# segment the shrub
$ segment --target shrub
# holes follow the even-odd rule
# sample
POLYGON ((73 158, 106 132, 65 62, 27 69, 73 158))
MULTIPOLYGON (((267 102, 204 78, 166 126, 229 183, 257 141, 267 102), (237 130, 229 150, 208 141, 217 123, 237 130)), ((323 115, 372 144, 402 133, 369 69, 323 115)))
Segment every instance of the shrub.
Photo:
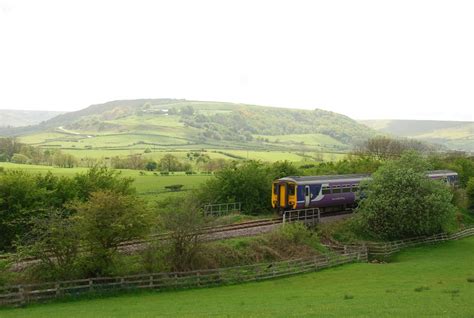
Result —
POLYGON ((429 170, 426 161, 416 154, 412 152, 403 155, 399 160, 388 162, 372 175, 372 180, 363 186, 364 199, 360 203, 356 211, 358 225, 365 231, 376 238, 387 239, 401 239, 415 236, 435 234, 446 230, 454 221, 455 208, 451 203, 452 195, 448 187, 444 183, 426 178, 426 171, 429 170))
POLYGON ((89 262, 86 265, 90 273, 94 275, 100 275, 106 273, 106 270, 112 265, 115 254, 120 244, 123 242, 141 238, 147 235, 150 228, 151 220, 149 211, 144 201, 134 196, 117 193, 109 190, 105 190, 92 193, 88 202, 76 202, 71 204, 70 208, 78 212, 74 217, 78 230, 81 235, 81 239, 90 254, 89 262))

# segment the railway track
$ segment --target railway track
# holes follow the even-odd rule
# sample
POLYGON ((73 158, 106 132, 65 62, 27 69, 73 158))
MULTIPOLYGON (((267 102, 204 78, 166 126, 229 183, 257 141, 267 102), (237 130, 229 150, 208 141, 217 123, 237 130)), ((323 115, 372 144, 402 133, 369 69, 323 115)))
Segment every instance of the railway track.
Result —
MULTIPOLYGON (((238 223, 208 227, 204 228, 199 235, 210 236, 212 241, 212 236, 217 237, 214 239, 223 239, 232 237, 249 236, 249 234, 244 231, 254 229, 263 228, 272 229, 269 227, 283 223, 283 217, 277 217, 275 218, 271 218, 248 221, 238 223)), ((170 233, 160 233, 151 235, 150 238, 142 240, 134 240, 120 244, 120 249, 124 251, 131 250, 137 250, 145 245, 157 240, 160 241, 170 239, 170 233)), ((327 212, 320 215, 321 222, 328 218, 336 218, 343 217, 352 213, 352 211, 336 211, 334 212, 327 212)), ((296 221, 317 222, 314 218, 310 219, 303 216, 299 218, 294 218, 286 222, 290 223, 296 221)), ((10 254, 8 255, 0 255, 0 260, 10 259, 14 254, 10 254)), ((22 261, 30 261, 35 259, 27 258, 22 261)), ((262 231, 259 233, 263 233, 267 231, 262 231)))
MULTIPOLYGON (((224 225, 213 226, 204 228, 200 234, 202 235, 225 234, 218 238, 226 238, 225 233, 235 232, 250 229, 254 229, 272 226, 283 223, 283 217, 277 217, 275 218, 269 218, 224 225)), ((169 239, 170 235, 167 233, 153 234, 149 239, 125 242, 120 245, 124 247, 139 244, 148 243, 154 240, 164 240, 169 239)), ((320 218, 323 223, 323 219, 332 218, 337 219, 353 213, 350 211, 334 211, 330 212, 321 213, 320 218)), ((306 218, 302 215, 301 217, 292 219, 286 221, 289 223, 297 221, 317 222, 317 220, 313 218, 306 218)), ((231 237, 235 237, 239 235, 234 235, 231 237)))

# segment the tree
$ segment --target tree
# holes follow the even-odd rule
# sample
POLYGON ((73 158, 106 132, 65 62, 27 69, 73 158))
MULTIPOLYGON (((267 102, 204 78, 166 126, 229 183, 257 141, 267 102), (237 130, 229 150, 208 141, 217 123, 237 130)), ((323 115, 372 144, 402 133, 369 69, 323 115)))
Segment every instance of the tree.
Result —
POLYGON ((65 154, 58 150, 54 153, 53 160, 53 164, 59 167, 68 168, 73 168, 76 164, 77 166, 77 161, 75 157, 73 155, 69 154, 65 154))
POLYGON ((27 164, 30 159, 25 155, 17 153, 15 153, 11 158, 11 162, 21 164, 27 164))
POLYGON ((135 196, 121 194, 110 190, 92 192, 88 201, 71 203, 70 208, 76 211, 75 219, 82 240, 90 255, 89 269, 90 273, 98 275, 104 274, 113 262, 113 258, 119 246, 123 242, 146 237, 150 228, 150 216, 148 208, 144 201, 135 196))
POLYGON ((186 105, 188 106, 183 107, 180 109, 180 113, 183 115, 190 116, 192 116, 195 112, 194 108, 190 105, 186 105))
POLYGON ((74 177, 74 182, 76 186, 77 196, 78 199, 84 201, 88 199, 91 193, 101 190, 109 190, 121 194, 135 194, 135 189, 131 187, 134 180, 131 178, 126 178, 121 176, 121 172, 102 167, 95 166, 87 171, 86 173, 78 174, 74 177))
POLYGON ((451 202, 452 193, 446 184, 426 177, 426 172, 429 168, 427 162, 420 156, 412 151, 403 155, 399 160, 387 162, 372 175, 372 180, 361 187, 364 198, 360 203, 356 211, 356 222, 363 231, 376 238, 387 239, 401 239, 415 236, 436 234, 447 229, 454 219, 455 209, 451 202))
POLYGON ((160 211, 159 223, 163 231, 170 233, 170 238, 168 242, 167 258, 171 268, 174 271, 184 271, 194 269, 194 264, 201 246, 202 238, 200 234, 205 224, 205 220, 203 216, 203 212, 196 199, 192 196, 187 196, 184 198, 172 198, 166 208, 160 211))
POLYGON ((38 217, 33 220, 32 230, 16 244, 18 255, 32 257, 40 261, 39 265, 43 274, 46 274, 48 280, 67 279, 74 278, 79 247, 79 234, 73 220, 65 215, 65 211, 56 210, 52 210, 44 217, 38 217))
POLYGON ((405 151, 410 150, 414 150, 418 152, 426 152, 431 150, 429 146, 421 142, 416 140, 404 139, 394 139, 389 137, 381 136, 376 136, 378 137, 371 138, 364 142, 360 148, 356 152, 357 154, 362 155, 368 156, 374 158, 378 160, 386 160, 390 159, 399 158, 405 151))
POLYGON ((177 171, 181 168, 181 164, 178 159, 178 158, 170 154, 167 154, 160 159, 160 163, 159 163, 161 171, 177 171))
POLYGON ((154 161, 149 161, 145 166, 146 170, 151 171, 152 171, 156 170, 158 166, 156 162, 154 161))
POLYGON ((270 207, 271 181, 272 178, 269 173, 268 166, 262 163, 253 161, 246 162, 227 167, 219 171, 215 174, 215 178, 209 180, 199 188, 199 196, 202 203, 242 202, 242 211, 247 214, 255 214, 264 213, 268 211, 270 207))

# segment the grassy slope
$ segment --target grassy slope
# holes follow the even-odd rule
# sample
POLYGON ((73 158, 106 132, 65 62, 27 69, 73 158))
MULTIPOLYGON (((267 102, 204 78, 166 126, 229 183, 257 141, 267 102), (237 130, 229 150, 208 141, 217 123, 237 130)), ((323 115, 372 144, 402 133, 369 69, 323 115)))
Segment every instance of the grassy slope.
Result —
POLYGON ((392 264, 352 264, 305 275, 263 282, 207 289, 157 293, 146 293, 99 299, 31 306, 25 309, 11 309, 0 311, 1 318, 38 317, 153 317, 161 316, 170 317, 207 317, 211 316, 222 317, 302 317, 306 316, 333 317, 474 317, 474 284, 467 281, 467 277, 474 277, 474 237, 459 241, 449 242, 441 245, 413 248, 399 254, 392 264))
POLYGON ((370 136, 370 132, 363 126, 345 116, 320 110, 314 111, 277 108, 220 102, 209 102, 174 100, 133 100, 131 101, 118 101, 92 106, 80 111, 61 115, 39 126, 29 128, 23 131, 19 130, 13 134, 19 134, 22 142, 48 148, 59 148, 73 152, 80 157, 98 157, 90 150, 107 152, 111 151, 115 154, 124 155, 124 150, 139 152, 149 147, 160 150, 175 151, 190 149, 248 150, 257 152, 248 158, 274 161, 273 157, 298 161, 303 158, 294 153, 299 151, 314 152, 337 152, 349 150, 352 145, 350 140, 360 140, 370 136), (222 130, 236 125, 241 128, 245 126, 252 127, 249 131, 253 131, 254 138, 263 137, 268 141, 255 141, 220 140, 211 138, 203 139, 204 128, 197 128, 183 124, 181 115, 158 115, 159 110, 184 107, 192 105, 199 114, 210 116, 218 114, 227 116, 229 122, 215 122, 210 131, 222 130), (136 113, 145 104, 151 105, 153 113, 136 113), (260 151, 274 151, 274 156, 260 155, 260 151), (255 131, 272 131, 272 135, 258 135, 255 131), (339 140, 329 134, 334 134, 345 140, 339 140), (296 129, 305 132, 290 134, 296 129), (288 151, 293 153, 285 158, 284 153, 288 151), (281 130, 279 134, 274 133, 281 130))
POLYGON ((31 125, 39 124, 40 122, 48 120, 65 112, 51 111, 42 111, 20 110, 8 110, 2 109, 0 112, 0 127, 8 126, 15 127, 31 125))
POLYGON ((439 121, 405 120, 365 120, 360 122, 378 131, 404 137, 408 137, 442 144, 452 149, 456 149, 470 151, 474 151, 474 122, 439 121))

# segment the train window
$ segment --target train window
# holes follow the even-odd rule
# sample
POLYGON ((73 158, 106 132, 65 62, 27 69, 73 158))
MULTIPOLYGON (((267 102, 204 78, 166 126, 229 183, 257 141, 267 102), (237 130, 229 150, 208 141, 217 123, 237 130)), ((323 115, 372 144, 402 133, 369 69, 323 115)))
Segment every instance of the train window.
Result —
POLYGON ((339 187, 335 187, 332 189, 332 193, 341 193, 341 188, 339 187))
POLYGON ((331 193, 330 188, 326 187, 323 187, 322 192, 323 196, 325 194, 330 194, 331 193))
POLYGON ((358 187, 357 186, 353 186, 352 188, 352 192, 358 192, 358 187))
POLYGON ((278 187, 279 185, 275 183, 274 185, 273 183, 273 193, 276 195, 278 191, 278 187))
POLYGON ((295 193, 295 187, 297 186, 293 185, 288 185, 288 194, 290 195, 294 195, 295 193))
POLYGON ((347 187, 347 186, 343 188, 342 191, 343 193, 347 193, 352 191, 351 190, 350 187, 347 187))
POLYGON ((310 189, 308 185, 306 188, 305 186, 305 196, 309 196, 310 194, 310 189))

